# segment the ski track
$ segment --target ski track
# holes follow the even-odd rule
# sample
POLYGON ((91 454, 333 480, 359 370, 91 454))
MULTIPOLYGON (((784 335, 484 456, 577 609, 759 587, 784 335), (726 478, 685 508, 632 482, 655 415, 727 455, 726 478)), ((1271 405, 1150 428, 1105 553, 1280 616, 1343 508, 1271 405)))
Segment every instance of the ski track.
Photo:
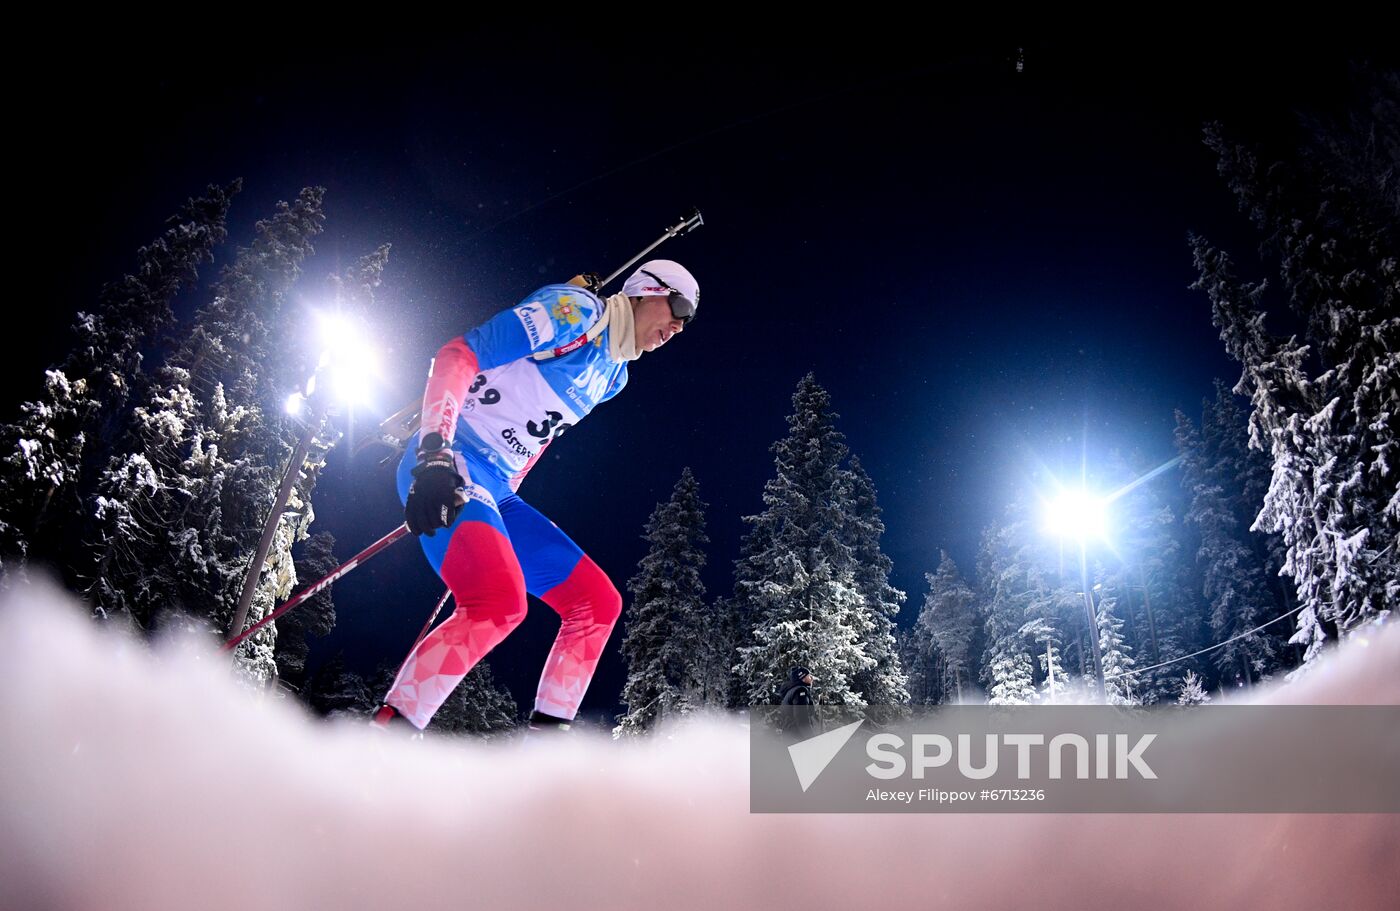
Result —
MULTIPOLYGON (((748 732, 733 719, 705 719, 638 743, 620 744, 598 733, 545 744, 402 741, 354 724, 313 721, 292 701, 263 698, 235 682, 207 640, 166 638, 154 650, 88 621, 70 597, 45 584, 11 591, 0 605, 0 683, 8 697, 0 747, 0 909, 323 908, 806 908, 915 907, 1156 908, 1382 908, 1399 892, 1400 815, 1203 815, 749 814, 748 732)), ((1400 629, 1394 623, 1362 647, 1350 644, 1298 683, 1254 697, 1268 702, 1400 704, 1400 629)))

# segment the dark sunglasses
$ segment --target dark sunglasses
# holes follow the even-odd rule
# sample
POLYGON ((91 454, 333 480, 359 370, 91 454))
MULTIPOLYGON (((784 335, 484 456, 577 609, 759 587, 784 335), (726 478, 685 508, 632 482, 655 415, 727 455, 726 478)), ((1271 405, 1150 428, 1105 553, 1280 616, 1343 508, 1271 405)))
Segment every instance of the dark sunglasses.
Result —
POLYGON ((696 308, 695 303, 668 283, 649 271, 645 270, 638 270, 652 278, 669 291, 668 302, 673 317, 682 320, 683 325, 688 324, 694 317, 696 308))

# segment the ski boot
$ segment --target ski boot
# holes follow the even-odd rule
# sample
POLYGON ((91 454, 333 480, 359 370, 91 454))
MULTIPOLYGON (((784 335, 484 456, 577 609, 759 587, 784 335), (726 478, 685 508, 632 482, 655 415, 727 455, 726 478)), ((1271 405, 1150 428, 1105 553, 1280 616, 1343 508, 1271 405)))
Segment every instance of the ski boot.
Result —
POLYGON ((534 710, 528 718, 521 742, 523 746, 533 747, 549 742, 557 741, 563 734, 569 730, 571 721, 534 710))
POLYGON ((382 704, 368 723, 373 730, 394 733, 406 739, 423 740, 423 732, 415 726, 394 707, 388 704, 382 704))

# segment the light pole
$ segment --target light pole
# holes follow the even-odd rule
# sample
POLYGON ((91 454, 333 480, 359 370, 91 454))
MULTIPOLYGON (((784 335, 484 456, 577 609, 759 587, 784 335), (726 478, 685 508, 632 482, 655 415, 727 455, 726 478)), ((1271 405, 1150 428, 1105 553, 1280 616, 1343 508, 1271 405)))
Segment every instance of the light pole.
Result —
POLYGON ((323 316, 321 326, 325 347, 315 371, 305 385, 305 395, 298 391, 288 398, 285 410, 290 414, 307 414, 307 425, 294 450, 246 573, 228 633, 229 637, 237 636, 244 628, 254 594, 278 526, 311 447, 331 410, 333 399, 340 400, 348 407, 365 399, 364 372, 374 364, 373 354, 359 340, 349 322, 323 316))
POLYGON ((1049 519, 1051 531, 1062 539, 1067 537, 1075 539, 1079 546, 1081 586, 1084 601, 1099 700, 1106 703, 1106 691, 1101 652, 1099 643, 1096 614, 1088 580, 1087 563, 1087 539, 1091 536, 1103 537, 1105 524, 1105 502, 1081 491, 1064 493, 1051 504, 1049 519))
POLYGON ((282 515, 289 501, 292 490, 301 473, 301 469, 316 435, 321 429, 326 413, 325 401, 317 399, 312 406, 312 415, 294 451, 284 475, 272 508, 264 525, 256 551, 248 567, 228 635, 232 637, 241 632, 245 624, 258 579, 265 562, 282 515))

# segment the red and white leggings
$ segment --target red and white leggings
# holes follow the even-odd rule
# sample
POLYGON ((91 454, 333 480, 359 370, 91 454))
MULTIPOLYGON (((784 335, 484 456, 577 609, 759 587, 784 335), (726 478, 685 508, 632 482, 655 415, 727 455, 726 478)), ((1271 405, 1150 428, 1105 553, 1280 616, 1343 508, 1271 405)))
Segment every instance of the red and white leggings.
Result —
MULTIPOLYGON (((518 497, 485 463, 465 453, 472 478, 469 501, 451 527, 419 538, 426 556, 452 592, 456 608, 450 617, 427 635, 411 653, 385 700, 418 728, 423 728, 473 666, 523 621, 527 611, 526 592, 540 598, 560 615, 561 625, 541 675, 534 705, 536 711, 566 720, 574 719, 623 605, 620 594, 604 572, 556 525, 518 497)), ((414 446, 409 446, 399 470, 400 496, 406 500, 414 459, 414 446)))

